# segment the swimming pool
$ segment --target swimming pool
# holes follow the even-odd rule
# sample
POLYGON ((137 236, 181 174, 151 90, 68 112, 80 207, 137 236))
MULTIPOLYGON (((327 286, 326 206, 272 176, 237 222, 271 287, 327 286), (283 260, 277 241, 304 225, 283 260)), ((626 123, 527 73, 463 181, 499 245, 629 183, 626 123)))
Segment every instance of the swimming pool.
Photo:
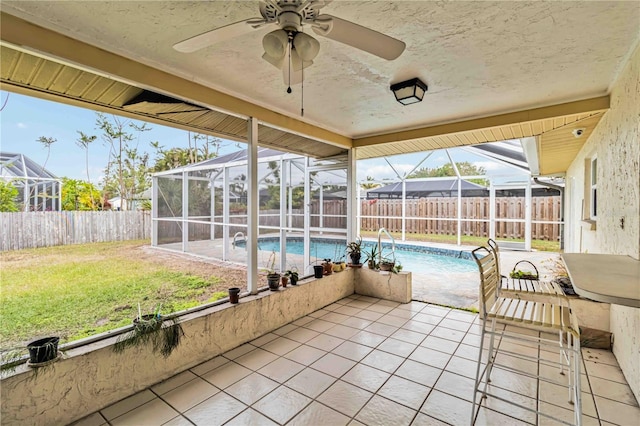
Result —
MULTIPOLYGON (((396 244, 395 258, 400 261, 406 270, 419 274, 458 272, 477 272, 477 267, 469 252, 406 244, 396 244)), ((311 244, 311 256, 321 259, 326 258, 334 259, 345 253, 346 240, 312 239, 311 244)), ((258 242, 259 250, 280 252, 280 244, 278 238, 265 238, 258 242)), ((288 238, 286 247, 287 253, 303 255, 303 240, 299 238, 288 238)), ((391 252, 391 243, 383 243, 383 255, 391 252)), ((371 242, 363 242, 363 252, 377 243, 371 242)), ((364 263, 364 254, 362 260, 364 263)))

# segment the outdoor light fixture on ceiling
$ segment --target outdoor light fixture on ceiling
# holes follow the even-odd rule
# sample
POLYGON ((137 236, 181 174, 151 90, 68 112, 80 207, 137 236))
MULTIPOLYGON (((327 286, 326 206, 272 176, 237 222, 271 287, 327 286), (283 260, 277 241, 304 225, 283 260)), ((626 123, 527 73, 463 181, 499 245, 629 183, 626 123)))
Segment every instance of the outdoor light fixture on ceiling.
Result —
POLYGON ((422 101, 424 95, 427 90, 427 85, 417 78, 413 78, 413 79, 391 85, 390 89, 392 90, 397 101, 404 105, 408 105, 422 101))

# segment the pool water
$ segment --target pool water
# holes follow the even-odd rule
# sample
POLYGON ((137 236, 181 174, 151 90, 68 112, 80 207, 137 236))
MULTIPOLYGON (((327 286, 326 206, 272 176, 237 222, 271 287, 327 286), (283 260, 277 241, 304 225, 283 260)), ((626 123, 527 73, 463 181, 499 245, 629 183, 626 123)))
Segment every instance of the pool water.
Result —
MULTIPOLYGON (((464 252, 401 244, 396 244, 395 258, 402 264, 404 269, 413 273, 422 274, 456 272, 477 272, 477 264, 468 258, 468 253, 464 252), (430 250, 436 250, 443 254, 428 253, 430 250), (467 258, 462 258, 458 256, 467 256, 467 258)), ((329 258, 333 260, 342 256, 345 252, 346 242, 323 239, 313 239, 311 243, 311 256, 320 259, 329 258)), ((280 246, 279 239, 265 239, 258 242, 259 250, 280 252, 280 246)), ((288 239, 286 248, 287 253, 303 255, 303 241, 299 239, 288 239)), ((391 253, 390 244, 383 244, 383 256, 391 253)), ((363 252, 368 250, 375 243, 363 243, 363 252)), ((366 258, 363 254, 362 262, 366 258)), ((343 258, 348 261, 348 256, 343 258)))

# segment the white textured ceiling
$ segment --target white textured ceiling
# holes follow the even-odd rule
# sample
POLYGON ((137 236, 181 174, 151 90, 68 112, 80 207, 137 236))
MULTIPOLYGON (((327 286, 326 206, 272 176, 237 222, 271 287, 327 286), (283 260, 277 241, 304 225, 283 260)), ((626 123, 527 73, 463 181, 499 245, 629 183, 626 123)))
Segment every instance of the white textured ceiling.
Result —
POLYGON ((387 61, 319 36, 321 50, 312 67, 305 70, 304 117, 300 117, 300 86, 294 86, 294 94, 287 94, 279 71, 261 59, 263 34, 275 28, 259 31, 189 54, 180 53, 172 49, 174 43, 214 28, 259 15, 257 1, 170 2, 166 1, 1 1, 3 11, 102 48, 350 137, 360 137, 532 108, 604 95, 637 39, 640 25, 640 2, 520 2, 332 1, 322 11, 404 40, 407 49, 396 61, 387 61), (395 101, 389 89, 389 84, 418 76, 430 86, 423 103, 404 107, 395 101))

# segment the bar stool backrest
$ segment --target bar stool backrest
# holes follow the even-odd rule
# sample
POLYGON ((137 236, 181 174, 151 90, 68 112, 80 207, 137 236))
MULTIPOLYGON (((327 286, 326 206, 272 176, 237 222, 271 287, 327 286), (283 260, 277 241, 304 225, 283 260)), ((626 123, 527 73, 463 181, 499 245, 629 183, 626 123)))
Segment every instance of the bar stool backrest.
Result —
POLYGON ((487 306, 490 308, 495 302, 500 281, 500 277, 498 273, 498 268, 495 253, 491 249, 481 246, 472 251, 472 255, 479 268, 480 276, 480 289, 479 293, 481 313, 486 318, 487 306))

